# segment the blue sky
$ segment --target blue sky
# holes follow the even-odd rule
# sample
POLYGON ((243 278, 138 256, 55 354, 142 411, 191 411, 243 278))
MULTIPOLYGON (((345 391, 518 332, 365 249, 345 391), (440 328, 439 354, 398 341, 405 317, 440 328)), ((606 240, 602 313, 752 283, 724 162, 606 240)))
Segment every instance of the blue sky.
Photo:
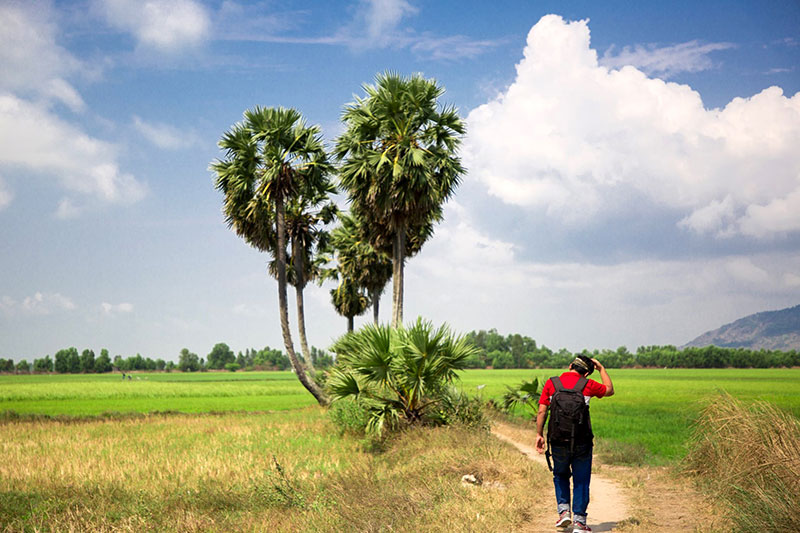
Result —
MULTIPOLYGON (((249 248, 225 227, 208 165, 219 153, 215 142, 253 105, 296 107, 332 141, 339 132, 342 107, 381 71, 420 72, 447 87, 444 103, 456 105, 469 126, 461 154, 469 170, 433 240, 406 267, 406 316, 449 322, 456 330, 489 329, 526 334, 553 348, 583 349, 687 342, 700 333, 750 313, 796 305, 800 299, 800 12, 798 2, 426 2, 407 0, 333 2, 94 0, 67 2, 0 2, 0 357, 34 359, 67 346, 174 359, 183 346, 203 356, 221 340, 235 349, 281 345, 275 282, 266 275, 266 257, 249 248)), ((326 287, 309 287, 306 299, 310 342, 324 348, 345 329, 345 320, 333 312, 326 287)), ((388 319, 389 295, 382 300, 384 319, 388 319)))

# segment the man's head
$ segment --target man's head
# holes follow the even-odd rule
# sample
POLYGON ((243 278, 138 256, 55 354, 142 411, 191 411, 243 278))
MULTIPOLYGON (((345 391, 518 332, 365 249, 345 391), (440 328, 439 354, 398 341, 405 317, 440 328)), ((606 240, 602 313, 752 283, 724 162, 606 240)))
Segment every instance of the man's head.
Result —
POLYGON ((575 359, 570 365, 570 370, 574 370, 582 376, 587 376, 591 374, 594 370, 595 366, 593 361, 588 357, 584 355, 578 355, 575 359))

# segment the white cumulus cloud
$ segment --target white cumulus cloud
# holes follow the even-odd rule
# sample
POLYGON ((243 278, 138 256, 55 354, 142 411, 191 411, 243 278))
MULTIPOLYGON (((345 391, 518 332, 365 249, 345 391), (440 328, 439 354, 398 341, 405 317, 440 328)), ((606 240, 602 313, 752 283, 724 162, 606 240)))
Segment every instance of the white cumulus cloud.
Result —
POLYGON ((749 98, 736 98, 722 109, 705 109, 699 94, 688 86, 652 78, 631 65, 612 70, 598 63, 597 53, 591 48, 588 21, 565 22, 560 16, 546 15, 531 29, 515 81, 502 95, 470 112, 463 156, 471 178, 484 184, 491 194, 508 203, 545 213, 571 225, 586 226, 638 198, 682 214, 681 229, 724 237, 743 235, 759 238, 800 230, 800 115, 800 93, 787 98, 779 87, 770 87, 749 98))
POLYGON ((137 201, 145 195, 146 187, 133 176, 122 171, 116 161, 116 148, 111 144, 89 136, 78 128, 54 115, 47 107, 22 99, 10 94, 0 94, 0 168, 21 167, 48 175, 58 180, 63 187, 70 191, 94 197, 105 202, 129 203, 137 201))
POLYGON ((177 51, 200 44, 208 37, 211 25, 209 13, 201 3, 189 0, 98 0, 97 4, 109 24, 116 29, 132 34, 140 46, 167 52, 177 51))
POLYGON ((85 69, 81 62, 56 42, 58 29, 49 3, 38 1, 26 3, 5 3, 0 6, 0 71, 4 72, 0 78, 0 90, 24 93, 48 100, 60 101, 74 111, 81 111, 86 107, 79 93, 64 79, 85 69))

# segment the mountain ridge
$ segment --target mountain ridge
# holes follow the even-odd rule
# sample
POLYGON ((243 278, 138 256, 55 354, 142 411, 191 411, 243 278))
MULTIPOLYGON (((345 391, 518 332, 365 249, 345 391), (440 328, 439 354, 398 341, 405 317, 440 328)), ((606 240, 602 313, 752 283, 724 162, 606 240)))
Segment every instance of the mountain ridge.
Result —
POLYGON ((746 316, 728 324, 702 334, 682 347, 701 347, 711 345, 722 347, 788 351, 793 350, 800 350, 800 304, 796 306, 774 311, 765 311, 746 316))

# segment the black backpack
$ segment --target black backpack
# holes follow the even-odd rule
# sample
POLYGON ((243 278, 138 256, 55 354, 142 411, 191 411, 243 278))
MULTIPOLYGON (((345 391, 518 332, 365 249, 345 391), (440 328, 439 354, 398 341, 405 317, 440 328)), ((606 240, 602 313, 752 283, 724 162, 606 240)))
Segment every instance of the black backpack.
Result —
POLYGON ((552 377, 551 380, 555 388, 550 404, 550 416, 548 424, 548 464, 549 462, 549 446, 551 442, 560 445, 570 444, 570 453, 574 453, 574 446, 576 442, 581 443, 591 442, 592 436, 589 408, 584 399, 583 390, 588 381, 586 377, 581 377, 572 389, 565 389, 559 377, 552 377))

